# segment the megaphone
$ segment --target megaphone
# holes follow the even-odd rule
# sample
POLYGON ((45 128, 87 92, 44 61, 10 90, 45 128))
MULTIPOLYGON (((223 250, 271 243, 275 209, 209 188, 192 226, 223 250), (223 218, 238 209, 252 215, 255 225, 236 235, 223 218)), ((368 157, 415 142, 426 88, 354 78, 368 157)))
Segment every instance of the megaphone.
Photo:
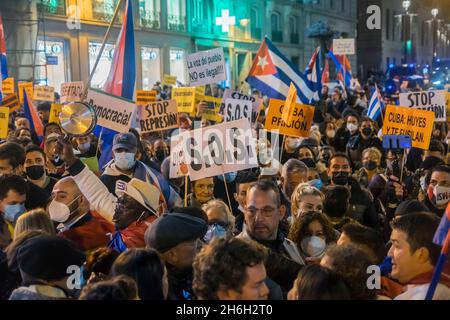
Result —
POLYGON ((84 102, 70 102, 63 105, 61 111, 59 115, 59 119, 61 127, 67 135, 74 137, 78 137, 87 135, 91 133, 94 129, 97 123, 97 119, 96 115, 95 110, 92 105, 84 102))

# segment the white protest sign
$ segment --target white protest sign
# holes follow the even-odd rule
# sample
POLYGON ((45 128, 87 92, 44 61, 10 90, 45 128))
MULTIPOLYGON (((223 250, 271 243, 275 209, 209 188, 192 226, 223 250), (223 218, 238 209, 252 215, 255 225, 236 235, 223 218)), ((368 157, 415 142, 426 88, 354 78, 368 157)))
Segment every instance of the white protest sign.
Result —
POLYGON ((224 55, 223 48, 218 48, 210 50, 197 52, 186 57, 190 86, 198 86, 207 84, 216 83, 221 81, 226 80, 225 58, 224 55))
POLYGON ((182 141, 182 137, 179 135, 175 135, 171 137, 170 150, 171 150, 170 157, 169 178, 176 178, 186 176, 188 173, 188 171, 183 151, 182 141))
POLYGON ((124 133, 128 132, 135 112, 136 107, 133 101, 109 94, 102 91, 90 88, 87 95, 87 102, 94 107, 97 118, 97 124, 106 128, 124 133))
POLYGON ((80 101, 81 100, 81 96, 84 88, 84 84, 81 80, 77 82, 70 82, 62 83, 61 86, 60 102, 63 103, 69 102, 80 101))
POLYGON ((54 87, 48 86, 35 85, 34 87, 33 96, 33 100, 40 101, 46 101, 53 102, 54 100, 54 87))
POLYGON ((141 107, 139 121, 142 134, 143 133, 170 129, 179 127, 178 122, 177 102, 174 100, 167 100, 163 101, 153 102, 141 107))
POLYGON ((399 102, 400 106, 415 108, 417 109, 433 111, 435 114, 435 122, 446 122, 446 93, 443 91, 430 91, 412 92, 399 94, 399 102))
POLYGON ((214 176, 221 175, 224 173, 234 172, 251 168, 258 166, 255 141, 253 137, 250 122, 246 119, 239 119, 241 120, 232 121, 181 133, 183 147, 183 151, 191 181, 214 176))
POLYGON ((256 98, 254 96, 246 94, 241 92, 235 91, 233 91, 229 89, 225 89, 222 100, 222 102, 229 98, 243 100, 247 100, 251 101, 253 109, 254 112, 259 111, 262 101, 262 99, 256 98))
POLYGON ((223 113, 224 118, 224 122, 227 122, 237 120, 244 118, 251 122, 252 118, 252 108, 251 101, 247 100, 247 101, 243 100, 233 99, 228 98, 225 101, 223 113))
POLYGON ((355 53, 355 40, 356 39, 353 38, 349 39, 333 39, 333 54, 338 55, 354 55, 355 53))

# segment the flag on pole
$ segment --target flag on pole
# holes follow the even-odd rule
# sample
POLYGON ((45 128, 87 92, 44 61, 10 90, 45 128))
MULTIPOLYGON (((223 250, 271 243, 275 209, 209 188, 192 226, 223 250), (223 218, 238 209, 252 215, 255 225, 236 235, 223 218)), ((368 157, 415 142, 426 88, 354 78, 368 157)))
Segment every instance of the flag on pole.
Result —
POLYGON ((312 56, 304 73, 308 80, 312 83, 314 92, 315 92, 313 100, 318 101, 320 98, 322 87, 322 81, 320 66, 320 47, 317 47, 312 56))
POLYGON ((321 82, 324 83, 329 83, 329 61, 327 58, 325 61, 324 69, 323 69, 321 82))
POLYGON ((24 87, 23 89, 24 101, 24 106, 25 116, 28 120, 30 124, 30 129, 36 133, 38 137, 43 137, 44 135, 44 127, 41 120, 38 115, 37 110, 33 103, 31 99, 28 95, 24 87))
POLYGON ((0 58, 1 80, 8 78, 7 62, 6 55, 6 49, 5 38, 4 33, 2 16, 0 14, 0 58))
POLYGON ((282 120, 286 123, 288 122, 291 117, 292 111, 292 109, 295 105, 297 101, 297 93, 296 88, 292 82, 291 82, 286 100, 284 106, 284 108, 282 116, 282 120))
POLYGON ((367 116, 371 119, 375 121, 379 118, 382 112, 382 101, 381 101, 379 92, 376 83, 375 85, 375 89, 372 94, 371 99, 370 98, 367 114, 367 116))
POLYGON ((278 99, 285 100, 288 94, 290 83, 293 83, 296 88, 298 97, 302 103, 308 103, 313 100, 316 92, 314 84, 289 61, 273 44, 270 40, 266 37, 260 47, 254 61, 246 80, 250 85, 269 97, 278 99))
POLYGON ((334 55, 334 54, 331 48, 328 53, 329 56, 335 65, 336 66, 337 76, 337 80, 340 80, 345 83, 346 86, 349 87, 352 76, 351 69, 351 65, 349 60, 346 55, 334 55))

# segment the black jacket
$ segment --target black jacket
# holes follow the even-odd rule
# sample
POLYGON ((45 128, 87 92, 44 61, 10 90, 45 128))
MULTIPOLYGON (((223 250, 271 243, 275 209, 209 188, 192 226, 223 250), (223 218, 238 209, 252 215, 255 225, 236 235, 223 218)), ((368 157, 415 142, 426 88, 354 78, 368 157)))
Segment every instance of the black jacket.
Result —
POLYGON ((192 267, 181 270, 167 263, 166 262, 166 267, 167 271, 169 288, 168 296, 168 300, 194 300, 195 298, 192 287, 193 273, 193 269, 192 267))
POLYGON ((26 195, 26 199, 25 206, 28 211, 34 209, 39 208, 43 208, 45 209, 47 204, 50 197, 50 193, 27 180, 26 181, 28 191, 26 195))
POLYGON ((347 215, 355 220, 368 227, 376 229, 380 229, 380 218, 373 201, 373 197, 371 193, 366 189, 361 188, 358 182, 353 178, 349 178, 349 184, 351 188, 350 206, 347 215))

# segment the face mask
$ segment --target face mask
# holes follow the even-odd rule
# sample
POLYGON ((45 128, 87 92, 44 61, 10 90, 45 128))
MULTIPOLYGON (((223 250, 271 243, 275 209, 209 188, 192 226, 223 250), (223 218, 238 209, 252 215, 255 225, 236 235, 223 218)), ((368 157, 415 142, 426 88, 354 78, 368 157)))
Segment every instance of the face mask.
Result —
POLYGON ((309 168, 315 168, 315 163, 314 159, 310 158, 304 158, 299 160, 301 161, 309 168))
POLYGON ((372 129, 370 127, 366 127, 362 129, 362 134, 366 137, 370 137, 372 133, 372 129))
POLYGON ((21 215, 25 212, 25 208, 24 204, 17 204, 13 205, 6 205, 4 209, 4 218, 11 223, 15 224, 15 223, 20 216, 21 215))
POLYGON ((290 138, 287 142, 287 146, 291 149, 296 149, 300 146, 301 142, 301 140, 300 139, 290 138))
POLYGON ((83 152, 87 152, 90 148, 90 143, 88 142, 86 143, 85 143, 78 144, 78 147, 79 151, 83 152))
POLYGON ((320 190, 323 186, 323 183, 321 179, 315 179, 310 181, 307 183, 311 186, 315 187, 320 190))
POLYGON ((339 185, 347 185, 348 183, 349 173, 347 172, 337 171, 339 172, 333 172, 332 176, 332 180, 334 184, 339 185))
POLYGON ((225 237, 226 235, 227 230, 224 227, 217 223, 212 223, 214 224, 209 225, 206 233, 204 237, 205 242, 208 243, 216 237, 225 237))
POLYGON ((130 169, 134 166, 136 162, 134 153, 124 152, 120 153, 116 153, 114 156, 114 161, 116 165, 119 169, 125 170, 129 170, 130 169))
POLYGON ((356 124, 351 123, 347 123, 347 128, 351 133, 352 131, 352 133, 356 131, 358 127, 357 126, 356 124))
POLYGON ((45 173, 44 166, 38 165, 32 165, 34 166, 30 166, 25 169, 26 171, 27 176, 31 179, 34 180, 40 179, 44 174, 45 173))
POLYGON ((165 158, 165 154, 163 149, 157 149, 155 152, 155 158, 160 162, 162 162, 165 158))
POLYGON ((433 193, 435 198, 436 205, 440 207, 445 205, 449 202, 450 198, 449 199, 450 193, 450 188, 448 187, 441 186, 437 185, 438 186, 434 187, 433 193))
POLYGON ((314 258, 323 256, 325 252, 326 246, 326 242, 322 238, 315 236, 310 236, 312 237, 307 237, 302 240, 301 243, 301 247, 302 251, 308 255, 310 257, 314 257, 314 258))
POLYGON ((333 139, 335 137, 336 131, 334 130, 327 130, 326 133, 327 137, 331 139, 333 139))
POLYGON ((62 223, 66 222, 69 218, 72 212, 73 212, 78 208, 76 208, 72 210, 68 207, 77 199, 82 195, 80 195, 67 205, 62 203, 55 200, 54 201, 53 199, 48 208, 49 213, 51 220, 61 223, 62 223))
POLYGON ((371 161, 367 161, 363 163, 364 168, 370 171, 375 170, 378 166, 376 161, 370 160, 371 161))
MULTIPOLYGON (((225 178, 225 181, 228 183, 232 183, 235 179, 237 175, 237 172, 229 172, 231 173, 226 173, 224 174, 225 178)), ((219 180, 223 181, 223 175, 219 175, 217 176, 219 180)))

